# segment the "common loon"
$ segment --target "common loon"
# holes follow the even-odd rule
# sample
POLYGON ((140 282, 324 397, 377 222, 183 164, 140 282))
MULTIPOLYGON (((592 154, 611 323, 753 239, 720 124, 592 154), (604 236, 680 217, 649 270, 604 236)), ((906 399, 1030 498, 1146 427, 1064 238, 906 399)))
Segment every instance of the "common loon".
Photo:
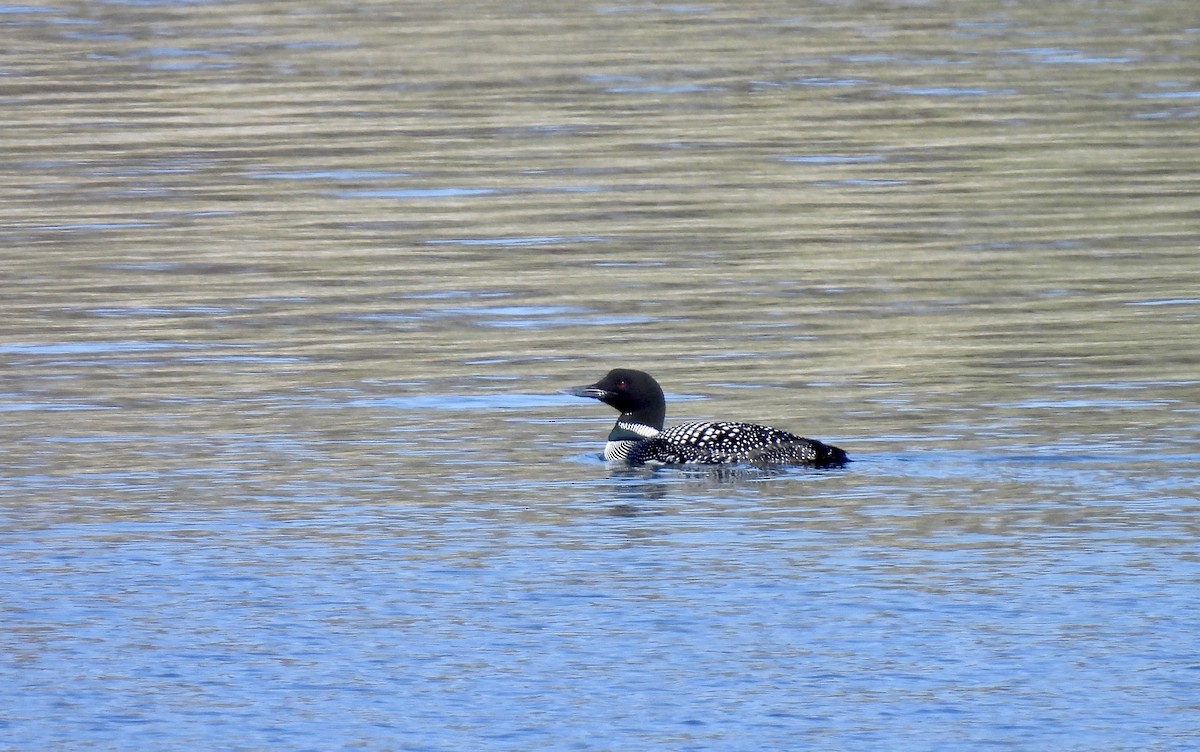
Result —
POLYGON ((608 437, 603 458, 635 465, 647 464, 721 464, 744 463, 759 465, 787 464, 832 467, 843 465, 849 459, 842 449, 763 425, 735 422, 692 422, 676 425, 664 430, 666 403, 664 393, 655 379, 645 372, 631 369, 614 369, 595 384, 567 389, 565 393, 599 400, 622 412, 608 437))

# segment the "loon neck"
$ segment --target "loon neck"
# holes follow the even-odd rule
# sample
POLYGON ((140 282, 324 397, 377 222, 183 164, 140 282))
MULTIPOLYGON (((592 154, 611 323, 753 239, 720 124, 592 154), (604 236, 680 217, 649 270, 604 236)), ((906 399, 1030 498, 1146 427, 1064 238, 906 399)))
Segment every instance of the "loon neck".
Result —
POLYGON ((631 414, 623 414, 616 422, 608 437, 608 441, 638 441, 654 437, 661 433, 661 429, 647 423, 631 414))

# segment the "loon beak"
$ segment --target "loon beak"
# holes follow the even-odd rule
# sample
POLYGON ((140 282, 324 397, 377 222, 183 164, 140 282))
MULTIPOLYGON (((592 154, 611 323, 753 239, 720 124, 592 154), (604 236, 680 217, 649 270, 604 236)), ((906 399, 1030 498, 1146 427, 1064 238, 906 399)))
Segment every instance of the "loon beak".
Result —
POLYGON ((607 397, 612 393, 593 385, 574 387, 562 390, 560 393, 572 395, 573 396, 591 398, 603 401, 607 397))

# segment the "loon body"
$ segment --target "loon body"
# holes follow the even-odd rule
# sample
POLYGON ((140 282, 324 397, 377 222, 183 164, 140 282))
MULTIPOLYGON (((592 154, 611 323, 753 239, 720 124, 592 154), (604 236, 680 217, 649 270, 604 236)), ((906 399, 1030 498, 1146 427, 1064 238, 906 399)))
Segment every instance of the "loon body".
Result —
POLYGON ((846 453, 839 448, 763 425, 735 422, 688 422, 664 429, 666 406, 665 396, 659 384, 647 373, 631 369, 614 369, 595 384, 564 390, 570 394, 599 400, 622 412, 608 437, 603 458, 635 465, 648 464, 721 464, 744 463, 759 465, 789 464, 822 467, 840 466, 848 461, 846 453))

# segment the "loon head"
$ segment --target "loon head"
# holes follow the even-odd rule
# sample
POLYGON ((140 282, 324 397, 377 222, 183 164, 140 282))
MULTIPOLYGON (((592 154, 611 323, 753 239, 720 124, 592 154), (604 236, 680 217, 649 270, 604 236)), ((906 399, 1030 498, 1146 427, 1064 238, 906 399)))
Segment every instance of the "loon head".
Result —
POLYGON ((666 411, 665 395, 657 381, 647 373, 632 369, 614 369, 594 384, 564 390, 568 394, 600 400, 621 412, 617 425, 644 426, 654 429, 655 434, 663 429, 666 411))

